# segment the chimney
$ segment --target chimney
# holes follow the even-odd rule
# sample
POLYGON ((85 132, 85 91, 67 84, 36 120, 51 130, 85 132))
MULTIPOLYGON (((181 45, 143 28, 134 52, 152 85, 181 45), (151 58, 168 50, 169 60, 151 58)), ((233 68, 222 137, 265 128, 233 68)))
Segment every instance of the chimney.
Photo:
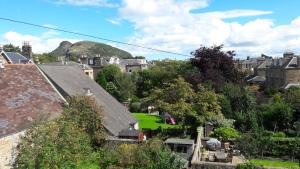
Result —
POLYGON ((0 54, 3 50, 3 47, 4 46, 0 45, 0 54))
POLYGON ((32 48, 29 43, 28 41, 24 41, 23 43, 22 50, 22 55, 26 57, 27 59, 31 59, 32 57, 32 48))

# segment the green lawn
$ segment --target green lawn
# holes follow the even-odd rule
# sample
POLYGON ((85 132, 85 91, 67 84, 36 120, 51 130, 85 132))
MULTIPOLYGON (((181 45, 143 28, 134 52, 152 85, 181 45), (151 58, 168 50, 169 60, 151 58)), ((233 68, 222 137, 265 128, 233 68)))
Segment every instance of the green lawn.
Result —
POLYGON ((280 161, 265 160, 257 159, 252 159, 254 160, 250 160, 250 162, 254 163, 254 164, 259 166, 274 167, 281 167, 288 168, 299 169, 300 167, 299 168, 299 163, 297 162, 280 161))
POLYGON ((139 127, 142 129, 150 129, 154 130, 159 128, 160 126, 162 129, 171 128, 178 128, 181 126, 177 125, 164 124, 159 116, 150 115, 146 113, 131 113, 135 116, 134 117, 138 119, 139 123, 139 127))

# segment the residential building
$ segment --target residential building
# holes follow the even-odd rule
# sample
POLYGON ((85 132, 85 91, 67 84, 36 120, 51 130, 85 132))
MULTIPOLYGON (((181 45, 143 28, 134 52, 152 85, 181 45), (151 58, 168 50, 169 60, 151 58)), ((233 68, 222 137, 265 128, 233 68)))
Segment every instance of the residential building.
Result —
POLYGON ((254 69, 260 65, 266 60, 271 59, 271 57, 263 54, 260 57, 252 58, 248 56, 246 60, 238 60, 237 63, 238 68, 243 71, 247 71, 254 72, 254 69))
POLYGON ((266 85, 277 89, 281 88, 285 88, 286 89, 292 86, 300 86, 300 56, 293 54, 295 53, 287 52, 289 53, 285 53, 283 58, 279 58, 275 59, 272 60, 272 64, 267 68, 266 73, 266 85))
POLYGON ((85 64, 90 66, 94 71, 94 76, 96 76, 99 71, 105 66, 115 64, 113 65, 117 65, 120 68, 122 72, 129 73, 133 72, 134 71, 143 70, 147 69, 149 64, 148 63, 146 59, 135 58, 131 59, 120 59, 120 58, 115 56, 109 57, 102 57, 99 55, 98 55, 94 57, 87 57, 85 54, 78 59, 79 64, 80 63, 85 64))
POLYGON ((120 135, 125 138, 124 131, 131 130, 133 125, 134 130, 138 130, 138 122, 128 110, 112 96, 107 92, 98 84, 93 80, 86 75, 82 70, 79 63, 72 62, 68 62, 64 64, 60 63, 43 64, 39 66, 41 69, 53 83, 57 89, 65 97, 80 95, 88 95, 94 97, 97 103, 102 106, 103 110, 103 120, 104 126, 107 130, 111 137, 119 137, 120 135))
POLYGON ((42 120, 49 120, 55 118, 62 112, 63 108, 64 100, 47 78, 39 69, 36 65, 31 63, 23 56, 19 54, 1 51, 1 52, 0 77, 0 168, 2 169, 11 168, 10 161, 14 157, 15 149, 20 137, 29 126, 34 122, 42 120))

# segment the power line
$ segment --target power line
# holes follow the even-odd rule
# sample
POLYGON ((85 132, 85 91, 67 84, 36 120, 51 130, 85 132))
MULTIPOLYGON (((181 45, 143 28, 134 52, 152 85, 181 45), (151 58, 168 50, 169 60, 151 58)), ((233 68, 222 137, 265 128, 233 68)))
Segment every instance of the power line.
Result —
POLYGON ((149 50, 165 53, 171 54, 175 55, 186 56, 190 57, 190 55, 173 52, 158 49, 134 44, 118 41, 106 38, 104 38, 88 34, 80 33, 67 30, 63 29, 61 29, 45 26, 32 23, 28 22, 21 21, 7 18, 4 18, 0 17, 0 20, 2 20, 17 23, 41 28, 46 29, 58 31, 71 34, 87 37, 101 40, 105 41, 112 42, 124 45, 131 46, 132 46, 149 50))

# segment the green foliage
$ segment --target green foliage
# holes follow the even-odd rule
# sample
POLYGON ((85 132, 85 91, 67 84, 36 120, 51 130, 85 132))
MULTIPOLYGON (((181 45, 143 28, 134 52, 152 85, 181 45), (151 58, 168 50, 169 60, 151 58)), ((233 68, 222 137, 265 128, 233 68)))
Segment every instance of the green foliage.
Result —
POLYGON ((257 168, 255 164, 251 162, 247 162, 249 163, 240 164, 235 168, 237 169, 256 169, 257 168))
POLYGON ((106 136, 105 134, 105 130, 102 124, 102 116, 103 116, 102 112, 103 112, 102 108, 98 105, 97 104, 94 98, 82 96, 79 96, 75 97, 71 97, 68 99, 69 107, 64 110, 63 115, 66 119, 67 120, 74 121, 81 128, 89 135, 93 144, 97 145, 101 144, 104 140, 106 136))
POLYGON ((14 168, 74 168, 80 164, 77 162, 87 159, 92 150, 89 137, 76 123, 64 121, 65 119, 61 118, 55 121, 49 122, 40 126, 27 130, 24 137, 22 137, 17 149, 19 153, 14 163, 14 168))
POLYGON ((194 94, 189 83, 185 82, 183 78, 178 78, 174 80, 174 83, 167 83, 163 89, 157 89, 153 91, 149 98, 157 107, 161 112, 168 112, 176 118, 176 120, 183 124, 185 122, 186 118, 193 110, 192 106, 190 102, 194 94))
POLYGON ((223 128, 218 128, 214 130, 212 134, 209 136, 217 138, 223 141, 227 141, 231 139, 236 139, 240 137, 240 135, 238 131, 237 131, 233 128, 225 128, 221 127, 223 128))
POLYGON ((278 131, 283 130, 288 128, 293 118, 293 110, 290 104, 289 104, 282 102, 276 102, 272 104, 262 105, 259 108, 259 110, 263 113, 261 113, 263 120, 263 124, 266 128, 274 131, 278 131))
POLYGON ((280 161, 259 159, 254 159, 250 161, 252 162, 251 163, 255 164, 253 165, 268 167, 272 167, 289 168, 298 169, 299 167, 299 163, 295 162, 284 161, 280 161))
POLYGON ((41 63, 45 63, 54 62, 58 59, 56 57, 50 54, 45 53, 43 54, 35 54, 34 53, 33 58, 37 58, 38 57, 39 58, 39 62, 41 63))
POLYGON ((131 54, 125 51, 111 46, 106 44, 96 42, 88 41, 80 41, 73 44, 67 41, 64 41, 59 45, 60 46, 50 53, 51 54, 55 56, 67 56, 77 58, 83 55, 91 56, 95 56, 100 54, 102 56, 112 57, 113 56, 117 56, 121 58, 132 58, 131 54))
POLYGON ((21 53, 21 50, 19 46, 15 46, 12 44, 5 44, 7 45, 3 45, 3 50, 7 52, 14 52, 21 53))
POLYGON ((118 100, 123 102, 127 101, 131 101, 131 99, 134 95, 136 88, 134 81, 132 80, 130 75, 126 74, 122 74, 118 76, 117 75, 115 82, 117 88, 119 92, 119 96, 118 100))
POLYGON ((109 145, 106 149, 106 155, 105 159, 100 161, 101 165, 101 168, 119 168, 142 169, 177 169, 183 167, 184 163, 180 157, 174 154, 164 145, 162 141, 156 139, 140 144, 122 144, 114 148, 109 145))
POLYGON ((26 130, 25 135, 21 139, 17 148, 18 153, 14 164, 14 168, 81 168, 79 167, 82 163, 91 162, 94 152, 94 148, 102 143, 106 135, 102 123, 102 117, 101 115, 102 111, 100 107, 96 105, 95 101, 89 97, 73 97, 69 99, 69 107, 65 109, 62 115, 57 119, 38 125, 26 130))
POLYGON ((108 83, 104 74, 101 70, 99 73, 98 71, 98 73, 95 80, 97 83, 105 89, 106 89, 107 85, 107 83, 108 83))
POLYGON ((283 138, 286 137, 285 133, 283 132, 276 132, 272 134, 272 137, 279 137, 283 138))
POLYGON ((113 65, 109 65, 105 67, 101 70, 104 75, 105 79, 109 82, 114 82, 116 79, 116 77, 120 76, 122 73, 119 67, 115 65, 111 64, 113 65))
POLYGON ((141 103, 139 102, 132 102, 130 105, 130 111, 133 112, 139 112, 141 109, 141 103))

